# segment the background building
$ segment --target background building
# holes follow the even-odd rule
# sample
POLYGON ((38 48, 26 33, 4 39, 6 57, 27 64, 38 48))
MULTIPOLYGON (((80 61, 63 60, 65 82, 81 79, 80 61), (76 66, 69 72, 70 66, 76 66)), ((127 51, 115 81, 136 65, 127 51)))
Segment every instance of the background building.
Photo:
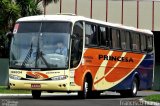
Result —
POLYGON ((95 19, 106 21, 114 23, 121 23, 128 26, 138 27, 144 29, 148 29, 156 31, 160 30, 160 13, 159 15, 160 7, 160 0, 153 0, 155 1, 149 0, 58 0, 60 1, 56 4, 52 4, 54 3, 49 4, 46 9, 46 14, 50 14, 63 13, 77 13, 77 15, 83 15, 81 16, 91 17, 95 19), (92 10, 91 8, 92 5, 92 10))

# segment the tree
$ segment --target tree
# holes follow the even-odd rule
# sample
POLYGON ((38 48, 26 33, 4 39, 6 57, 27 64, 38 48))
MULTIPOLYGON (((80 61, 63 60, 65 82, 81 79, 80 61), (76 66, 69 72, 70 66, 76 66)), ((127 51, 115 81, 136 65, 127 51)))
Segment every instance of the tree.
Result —
POLYGON ((20 11, 19 6, 14 2, 11 1, 13 0, 1 0, 0 3, 0 11, 1 9, 0 14, 0 57, 5 57, 7 56, 6 49, 5 50, 7 41, 5 34, 14 24, 17 19, 18 18, 20 17, 19 13, 20 11))
POLYGON ((41 1, 42 2, 44 10, 43 11, 45 15, 46 13, 46 6, 51 3, 53 2, 56 3, 60 0, 37 0, 38 5, 41 1))
POLYGON ((43 3, 45 7, 50 3, 55 2, 53 3, 57 3, 60 0, 0 0, 0 11, 1 9, 0 14, 0 34, 5 33, 6 33, 7 30, 11 27, 12 27, 15 22, 18 18, 27 16, 36 15, 42 14, 42 12, 40 8, 41 3, 43 3))
POLYGON ((37 3, 37 0, 15 0, 16 4, 19 5, 19 6, 21 10, 20 14, 21 16, 22 17, 34 15, 38 15, 43 13, 42 12, 40 8, 39 7, 39 3, 37 3))
POLYGON ((37 0, 37 3, 44 2, 46 6, 47 4, 48 6, 48 4, 53 2, 56 3, 60 0, 37 0))
POLYGON ((39 5, 43 4, 44 10, 44 15, 45 13, 46 9, 45 11, 47 5, 53 2, 56 3, 60 0, 15 0, 17 4, 19 4, 20 7, 22 11, 21 10, 21 15, 22 17, 27 16, 33 15, 42 14, 42 12, 39 7, 39 5))
POLYGON ((17 19, 18 18, 21 16, 19 14, 20 10, 18 4, 17 6, 15 2, 12 2, 12 0, 2 0, 0 3, 0 11, 1 9, 0 14, 0 26, 1 30, 0 28, 0 34, 4 34, 8 29, 9 28, 12 26, 17 19))
MULTIPOLYGON (((2 50, 7 47, 5 47, 7 40, 5 34, 9 31, 10 31, 11 27, 12 29, 15 23, 18 18, 27 16, 36 15, 42 14, 42 10, 40 8, 41 5, 43 4, 45 8, 49 3, 55 2, 53 3, 56 3, 60 0, 0 0, 0 11, 1 9, 0 14, 0 57, 7 57, 5 56, 1 56, 3 55, 2 52, 6 50, 2 50)), ((6 54, 8 53, 3 53, 6 54)))

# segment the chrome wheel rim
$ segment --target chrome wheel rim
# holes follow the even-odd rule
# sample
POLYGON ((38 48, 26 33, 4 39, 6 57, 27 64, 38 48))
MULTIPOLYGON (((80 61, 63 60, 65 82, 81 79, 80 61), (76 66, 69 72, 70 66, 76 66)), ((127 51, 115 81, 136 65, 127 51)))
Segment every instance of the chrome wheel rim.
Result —
POLYGON ((88 90, 88 82, 85 82, 84 86, 85 84, 84 91, 86 97, 88 90))
POLYGON ((133 84, 133 93, 136 94, 137 90, 137 85, 135 81, 133 84))

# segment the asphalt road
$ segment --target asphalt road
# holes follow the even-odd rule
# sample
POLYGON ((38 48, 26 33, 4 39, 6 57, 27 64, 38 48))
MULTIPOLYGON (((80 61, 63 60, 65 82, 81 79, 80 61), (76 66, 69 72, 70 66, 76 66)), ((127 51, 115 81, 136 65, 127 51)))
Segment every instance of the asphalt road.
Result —
POLYGON ((36 100, 34 99, 32 99, 32 97, 30 94, 26 95, 0 95, 0 106, 130 106, 142 106, 146 105, 139 102, 139 99, 145 96, 153 94, 160 94, 160 92, 146 91, 139 91, 137 97, 131 98, 122 98, 119 94, 112 92, 106 92, 103 94, 98 98, 92 99, 88 99, 82 100, 77 98, 76 94, 61 94, 57 93, 49 94, 42 94, 42 96, 41 98, 36 100))

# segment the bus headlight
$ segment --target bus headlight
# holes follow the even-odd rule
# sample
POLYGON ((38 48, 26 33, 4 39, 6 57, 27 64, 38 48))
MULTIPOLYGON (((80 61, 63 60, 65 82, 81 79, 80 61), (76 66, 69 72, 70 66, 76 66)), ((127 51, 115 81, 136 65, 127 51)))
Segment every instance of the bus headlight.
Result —
POLYGON ((17 80, 20 80, 21 78, 21 77, 14 75, 9 75, 9 78, 17 80))
POLYGON ((62 76, 57 76, 50 78, 53 80, 63 80, 67 79, 68 76, 64 75, 60 75, 62 76))

